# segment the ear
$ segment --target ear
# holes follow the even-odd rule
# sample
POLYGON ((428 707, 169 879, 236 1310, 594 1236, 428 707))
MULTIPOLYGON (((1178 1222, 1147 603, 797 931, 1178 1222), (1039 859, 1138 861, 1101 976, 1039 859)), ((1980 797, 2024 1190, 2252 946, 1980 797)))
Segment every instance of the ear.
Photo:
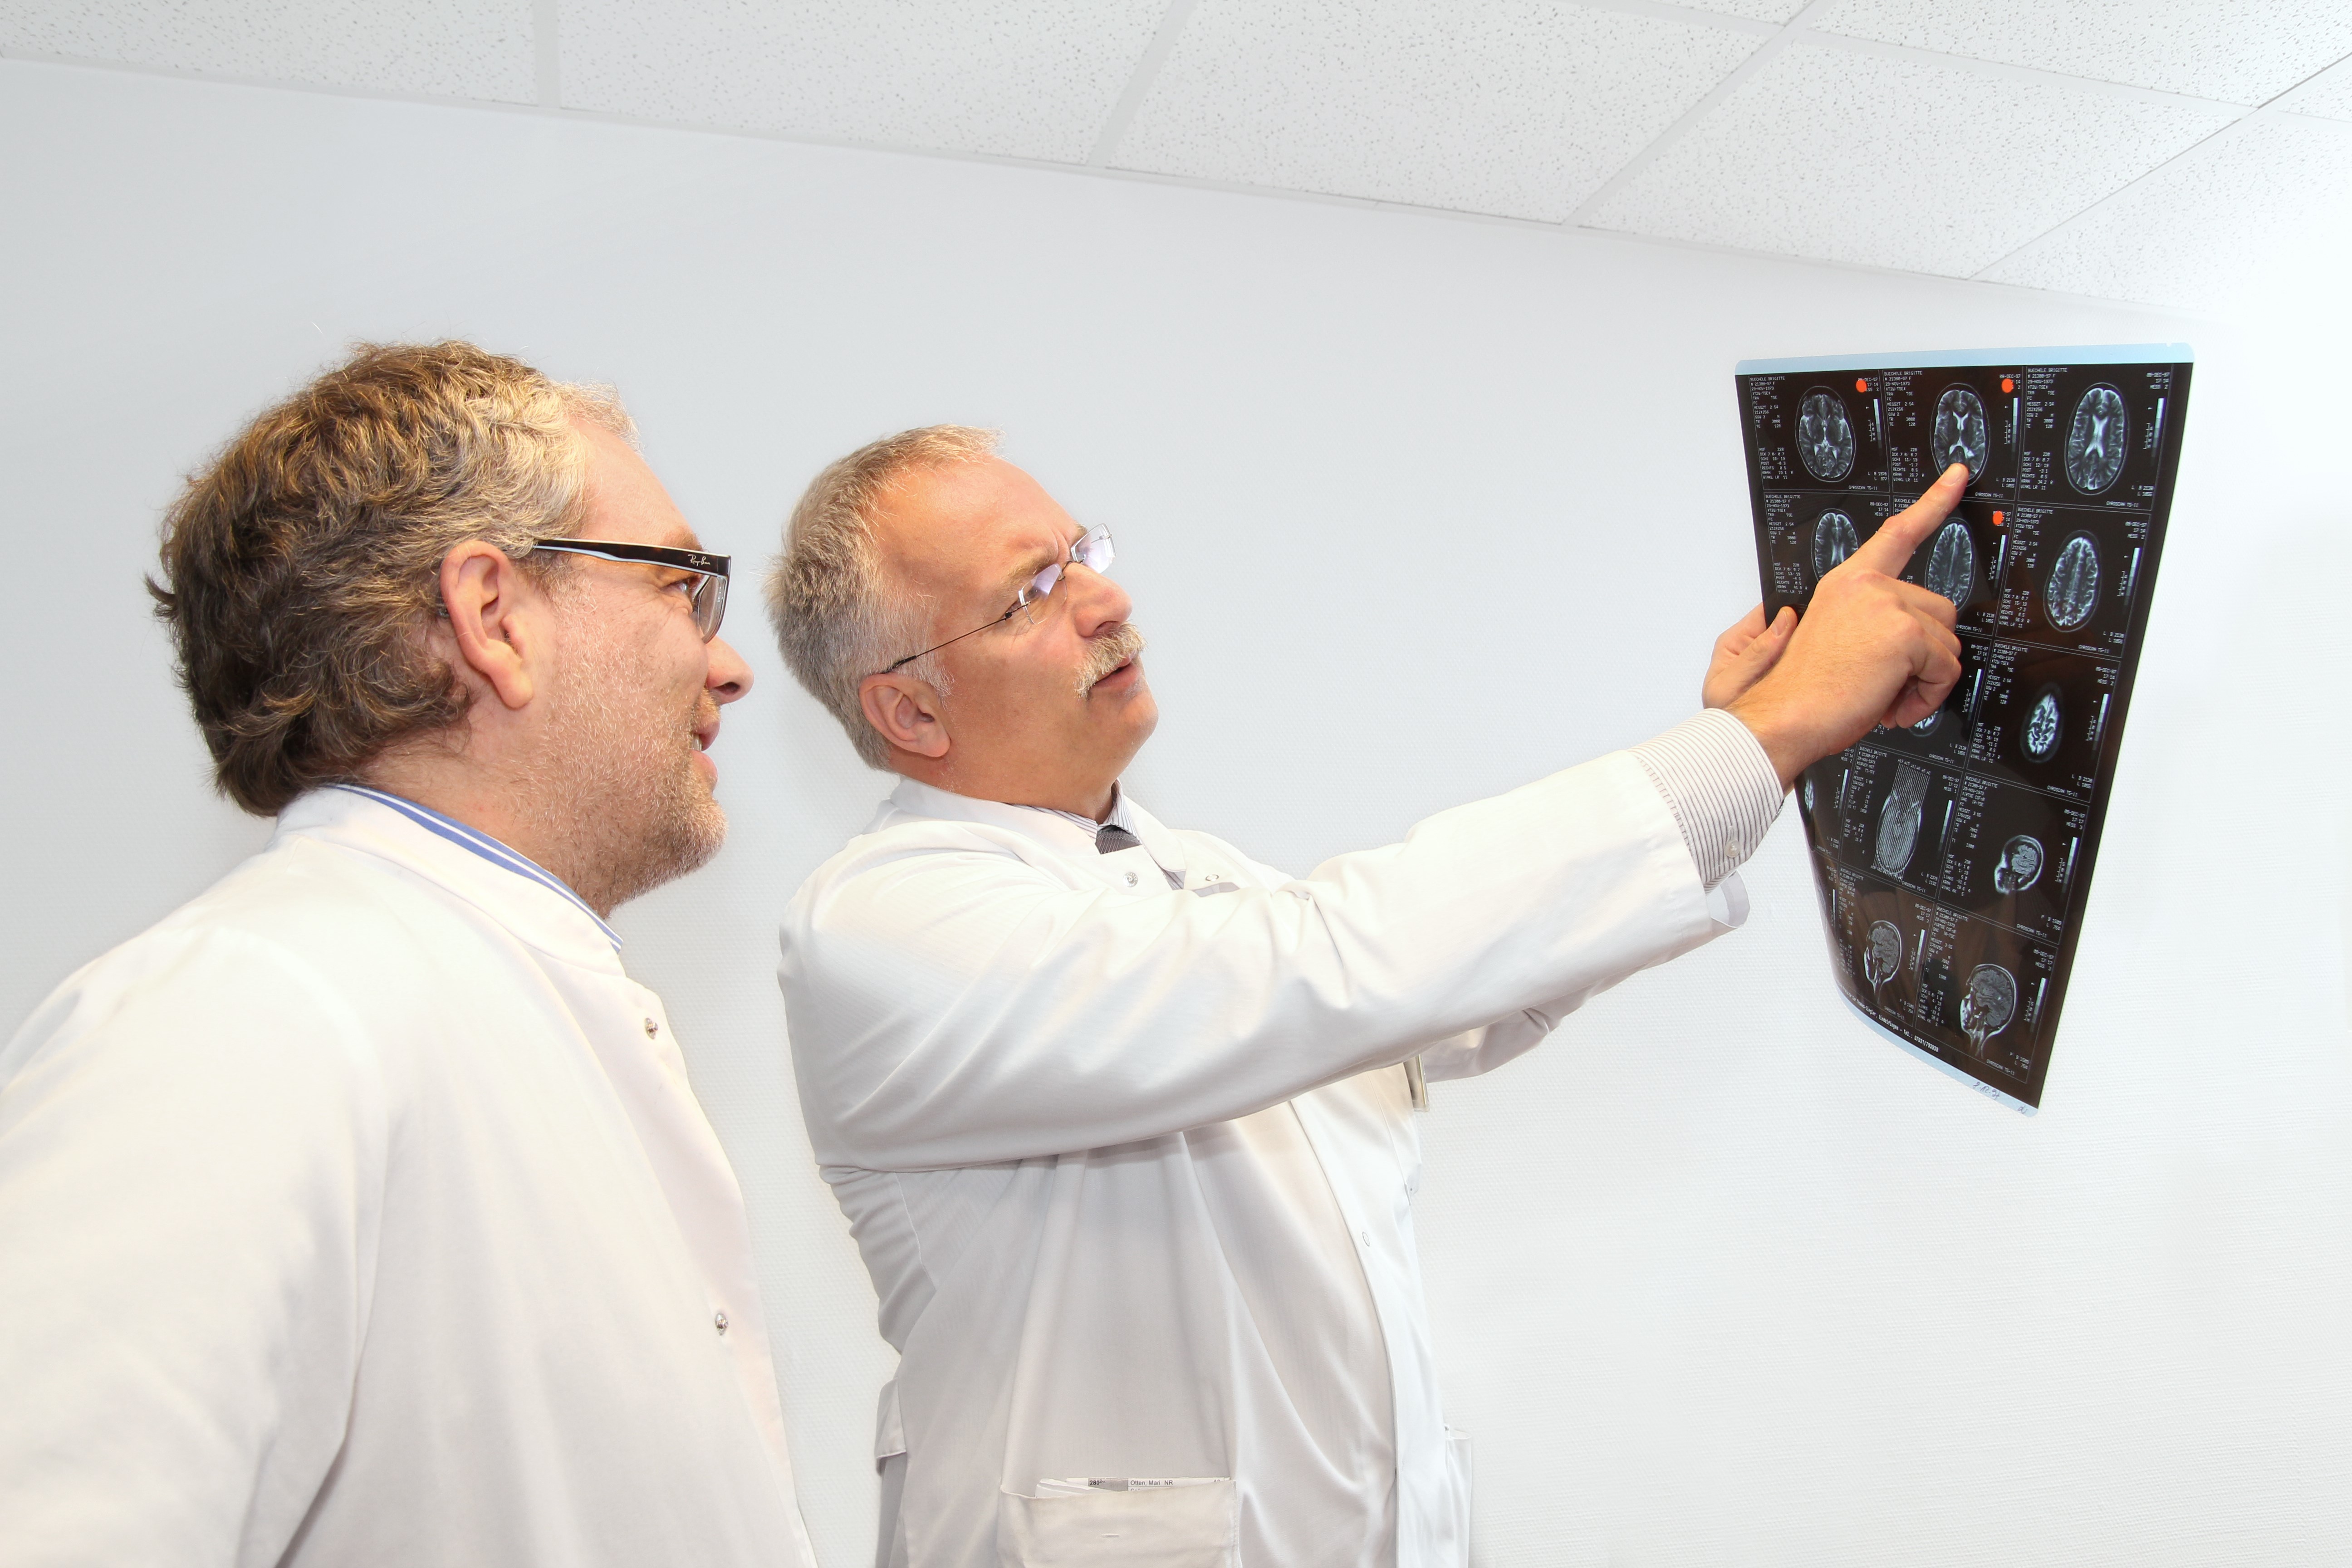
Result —
POLYGON ((541 652, 541 625, 524 607, 544 597, 519 564, 487 542, 474 541, 454 547, 440 563, 439 585, 456 661, 489 689, 508 710, 520 710, 531 700, 535 689, 532 668, 541 652))
POLYGON ((859 686, 860 705, 867 721, 893 749, 936 760, 945 757, 951 742, 935 689, 919 679, 896 672, 866 676, 859 686))

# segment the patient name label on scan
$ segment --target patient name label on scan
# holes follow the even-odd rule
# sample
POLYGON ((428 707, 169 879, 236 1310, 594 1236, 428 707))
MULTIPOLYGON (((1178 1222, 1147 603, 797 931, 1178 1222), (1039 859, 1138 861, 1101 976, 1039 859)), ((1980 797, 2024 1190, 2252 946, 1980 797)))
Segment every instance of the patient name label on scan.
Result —
POLYGON ((1955 461, 1968 465, 1971 482, 1958 510, 1920 545, 1903 575, 1954 602, 1962 647, 1962 677, 1939 711, 1898 731, 1882 728, 1803 773, 1796 790, 1838 988, 1869 1024, 1971 1086, 2029 1113, 2039 1107, 2076 948, 2157 574, 2178 466, 2193 356, 2183 344, 1742 362, 1736 371, 1765 615, 1807 605, 1817 584, 1955 461))

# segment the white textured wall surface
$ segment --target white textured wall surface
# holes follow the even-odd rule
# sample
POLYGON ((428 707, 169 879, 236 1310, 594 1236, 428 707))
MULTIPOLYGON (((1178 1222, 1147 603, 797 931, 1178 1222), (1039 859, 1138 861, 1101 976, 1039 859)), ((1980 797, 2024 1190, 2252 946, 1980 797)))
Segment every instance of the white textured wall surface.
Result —
MULTIPOLYGON (((1485 1082, 1438 1086, 1421 1225, 1453 1422, 1478 1438, 1477 1556, 1486 1564, 2274 1564, 2350 1559, 2352 1077, 2347 1070, 2338 586, 2352 563, 2326 347, 2352 337, 2316 286, 2224 326, 2033 293, 1396 214, 783 143, 0 61, 0 295, 11 302, 0 380, 0 522, 21 584, 0 631, 18 718, 1 765, 1 1010, 13 1021, 70 969, 202 888, 264 834, 214 799, 138 583, 176 476, 352 340, 463 335, 625 392, 655 465, 711 545, 757 567, 797 489, 821 463, 881 431, 944 418, 990 423, 1081 518, 1116 523, 1167 720, 1130 781, 1155 809, 1292 867, 1391 838, 1420 816, 1643 736, 1688 710, 1707 640, 1755 595, 1730 369, 1742 355, 2189 337, 2201 349, 2179 503, 2077 972, 2042 1116, 2007 1114, 1863 1032, 1834 1000, 1793 821, 1782 822, 1752 868, 1748 929, 1599 1002, 1532 1058, 1485 1082)), ((747 591, 731 626, 761 676, 716 752, 736 831, 719 863, 623 912, 631 967, 667 997, 753 1212, 806 1512, 830 1568, 870 1550, 872 1394, 888 1372, 864 1276, 801 1134, 770 971, 776 910, 884 791, 779 669, 747 591)))

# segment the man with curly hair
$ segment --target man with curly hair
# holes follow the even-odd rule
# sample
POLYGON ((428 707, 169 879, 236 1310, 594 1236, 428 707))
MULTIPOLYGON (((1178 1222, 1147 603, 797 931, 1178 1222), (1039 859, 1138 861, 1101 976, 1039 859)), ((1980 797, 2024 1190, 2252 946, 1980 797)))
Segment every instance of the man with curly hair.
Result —
POLYGON ((70 977, 0 1053, 0 1552, 11 1563, 807 1563, 740 1194, 691 1090, 662 1004, 622 969, 613 908, 709 860, 726 830, 708 749, 751 674, 718 632, 729 562, 707 553, 635 448, 617 402, 464 343, 364 348, 237 435, 169 510, 155 596, 224 794, 277 826, 269 845, 187 906, 70 977))

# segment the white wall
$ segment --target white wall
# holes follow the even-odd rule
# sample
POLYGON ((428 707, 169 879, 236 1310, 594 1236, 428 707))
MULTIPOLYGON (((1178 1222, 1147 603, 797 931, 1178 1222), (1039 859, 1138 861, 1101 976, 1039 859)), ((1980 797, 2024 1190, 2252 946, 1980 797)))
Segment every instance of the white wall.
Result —
MULTIPOLYGON (((1752 868, 1749 929, 1594 1005, 1546 1049, 1490 1081, 1437 1088, 1422 1238, 1454 1421, 1479 1438, 1478 1554, 1488 1564, 2315 1563, 2352 1553, 2346 1212, 2352 1184, 2343 957, 2343 732, 2333 599, 2352 558, 2328 394, 2291 337, 2030 293, 1315 204, 713 136, 0 62, 1 522, 16 585, 0 637, 14 688, 0 1014, 17 1018, 68 970, 188 897, 264 836, 214 798, 138 584, 174 476, 352 340, 458 334, 624 390, 657 468, 712 546, 763 562, 789 500, 820 463, 881 431, 944 418, 990 423, 1082 519, 1116 523, 1167 719, 1129 783, 1157 810, 1294 867, 1394 837, 1419 816, 1643 737, 1689 710, 1708 639, 1755 595, 1729 366, 1741 355, 2190 338, 2201 350, 2179 502, 2080 962, 2041 1117, 2008 1114, 1864 1033, 1834 1000, 1793 820, 1782 822, 1752 868)), ((665 994, 752 1206, 809 1522, 835 1568, 870 1549, 870 1402, 888 1370, 866 1281, 801 1134, 770 971, 775 911, 884 790, 779 669, 748 591, 730 628, 760 673, 717 750, 735 833, 718 865, 624 911, 632 969, 665 994)))

